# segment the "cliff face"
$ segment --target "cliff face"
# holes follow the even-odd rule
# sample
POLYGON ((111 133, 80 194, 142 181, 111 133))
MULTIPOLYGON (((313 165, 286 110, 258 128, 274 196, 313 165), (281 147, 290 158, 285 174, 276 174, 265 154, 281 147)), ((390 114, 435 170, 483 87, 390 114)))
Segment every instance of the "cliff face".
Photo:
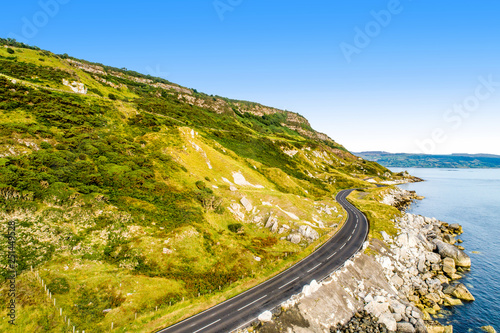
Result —
POLYGON ((285 114, 286 120, 281 124, 311 139, 330 142, 335 142, 325 134, 318 132, 312 129, 308 120, 304 117, 296 113, 265 106, 260 104, 226 99, 215 97, 207 98, 207 96, 202 94, 194 94, 192 90, 170 83, 156 82, 152 79, 135 77, 136 76, 128 75, 110 69, 106 70, 103 66, 70 59, 65 60, 72 66, 89 73, 96 74, 92 77, 97 80, 117 89, 124 88, 123 84, 116 84, 105 79, 106 75, 131 80, 135 82, 144 84, 167 91, 174 91, 179 93, 178 98, 186 103, 200 107, 209 109, 217 113, 232 113, 234 109, 243 114, 248 113, 261 117, 266 115, 285 114))

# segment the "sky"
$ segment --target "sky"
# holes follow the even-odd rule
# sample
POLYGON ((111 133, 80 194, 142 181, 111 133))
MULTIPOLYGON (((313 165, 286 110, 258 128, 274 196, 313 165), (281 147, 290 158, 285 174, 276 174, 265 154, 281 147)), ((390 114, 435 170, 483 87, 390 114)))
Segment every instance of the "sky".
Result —
POLYGON ((251 101, 299 113, 307 118, 315 129, 325 133, 351 151, 381 150, 395 152, 445 154, 452 153, 500 153, 500 0, 429 1, 425 0, 334 0, 297 1, 293 0, 154 0, 133 1, 21 0, 4 2, 0 14, 0 37, 11 38, 60 54, 66 53, 74 57, 162 77, 168 80, 205 93, 251 101))

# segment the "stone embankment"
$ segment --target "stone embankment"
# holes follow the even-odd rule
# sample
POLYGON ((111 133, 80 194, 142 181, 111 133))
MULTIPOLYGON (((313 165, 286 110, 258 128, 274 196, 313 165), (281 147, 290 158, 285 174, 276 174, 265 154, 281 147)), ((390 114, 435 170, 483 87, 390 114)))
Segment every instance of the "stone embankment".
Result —
MULTIPOLYGON (((363 251, 345 263, 343 267, 319 284, 314 281, 299 294, 294 296, 275 311, 271 320, 260 323, 251 329, 261 333, 270 332, 304 333, 309 332, 327 333, 336 332, 453 332, 452 326, 443 327, 431 318, 445 306, 452 306, 472 301, 474 297, 464 284, 460 283, 461 274, 470 269, 471 262, 457 238, 463 231, 459 224, 449 224, 436 219, 411 214, 403 213, 402 217, 393 221, 398 229, 398 234, 391 236, 382 231, 381 236, 384 241, 373 239, 364 244, 363 251)), ((415 199, 415 194, 404 191, 391 190, 383 202, 402 207, 401 202, 415 199)))

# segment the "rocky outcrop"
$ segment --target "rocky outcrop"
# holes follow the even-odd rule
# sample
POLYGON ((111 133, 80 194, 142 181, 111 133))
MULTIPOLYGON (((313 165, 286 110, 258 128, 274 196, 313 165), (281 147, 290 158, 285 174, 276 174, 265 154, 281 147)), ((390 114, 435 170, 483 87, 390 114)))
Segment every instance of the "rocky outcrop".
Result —
POLYGON ((304 237, 311 241, 313 241, 319 238, 319 236, 318 232, 311 228, 311 227, 307 225, 303 225, 299 227, 299 233, 304 237))
POLYGON ((87 94, 87 89, 83 83, 81 83, 74 81, 70 83, 68 80, 64 79, 62 81, 63 85, 68 86, 73 92, 81 94, 87 94))
POLYGON ((299 244, 301 241, 301 235, 297 233, 292 233, 287 236, 287 240, 294 244, 299 244))
POLYGON ((398 188, 394 188, 389 190, 384 196, 382 200, 382 203, 393 206, 401 210, 403 210, 411 204, 414 200, 421 199, 414 191, 409 191, 398 188))

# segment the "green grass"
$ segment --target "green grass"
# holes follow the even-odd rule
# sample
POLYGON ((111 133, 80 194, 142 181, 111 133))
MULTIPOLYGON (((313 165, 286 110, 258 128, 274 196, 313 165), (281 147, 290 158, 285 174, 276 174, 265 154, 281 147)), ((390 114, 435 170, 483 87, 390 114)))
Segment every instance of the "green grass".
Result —
POLYGON ((397 232, 393 220, 401 215, 400 211, 394 207, 380 203, 383 192, 387 191, 387 188, 376 188, 378 189, 360 190, 352 192, 348 198, 349 201, 366 215, 370 224, 370 228, 369 237, 384 240, 379 232, 384 231, 390 235, 395 236, 397 232))

